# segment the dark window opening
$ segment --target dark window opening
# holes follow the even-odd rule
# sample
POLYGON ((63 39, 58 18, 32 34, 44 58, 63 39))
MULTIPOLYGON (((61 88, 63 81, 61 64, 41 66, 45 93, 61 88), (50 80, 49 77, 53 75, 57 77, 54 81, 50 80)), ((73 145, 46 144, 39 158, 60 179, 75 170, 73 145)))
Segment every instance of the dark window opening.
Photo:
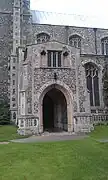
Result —
POLYGON ((108 41, 106 44, 106 55, 108 55, 108 41))
POLYGON ((99 91, 99 84, 98 71, 97 67, 93 65, 90 63, 89 63, 85 65, 86 75, 87 84, 87 88, 90 94, 90 105, 93 106, 100 106, 99 91))
POLYGON ((48 34, 44 33, 41 33, 37 35, 37 43, 44 43, 50 40, 50 36, 48 34))
POLYGON ((69 39, 69 44, 70 46, 74 46, 76 48, 81 48, 81 37, 77 35, 72 35, 69 39))
POLYGON ((61 52, 58 52, 58 67, 61 67, 61 52))
POLYGON ((51 54, 52 53, 48 52, 48 67, 51 67, 51 54))
POLYGON ((61 67, 61 53, 63 52, 59 51, 48 51, 48 67, 61 67))
POLYGON ((102 43, 102 55, 104 55, 104 43, 102 43))
POLYGON ((53 67, 56 67, 56 52, 53 52, 53 67))
POLYGON ((102 52, 102 55, 108 55, 108 37, 104 38, 101 40, 101 46, 102 50, 101 48, 102 52))

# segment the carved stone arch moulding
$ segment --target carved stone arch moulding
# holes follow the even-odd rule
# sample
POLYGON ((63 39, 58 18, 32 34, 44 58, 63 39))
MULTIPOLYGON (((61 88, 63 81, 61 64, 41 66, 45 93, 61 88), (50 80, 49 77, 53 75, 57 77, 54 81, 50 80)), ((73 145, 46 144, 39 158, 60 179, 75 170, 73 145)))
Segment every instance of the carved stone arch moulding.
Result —
POLYGON ((39 104, 38 110, 39 108, 38 114, 40 121, 41 132, 43 132, 43 100, 46 93, 53 88, 55 88, 61 91, 64 95, 66 99, 67 103, 67 107, 68 121, 68 132, 72 132, 73 128, 72 126, 73 124, 73 94, 69 87, 64 83, 58 80, 56 81, 57 82, 53 81, 48 82, 42 86, 37 94, 36 99, 38 99, 38 106, 39 104))
POLYGON ((98 70, 101 71, 103 70, 103 66, 99 64, 98 64, 93 60, 86 60, 82 61, 82 64, 83 66, 87 64, 88 63, 90 63, 96 66, 97 66, 98 70))
POLYGON ((103 35, 105 36, 101 36, 100 40, 101 38, 101 41, 107 39, 108 39, 108 35, 103 35))
POLYGON ((52 35, 48 32, 46 31, 40 31, 38 32, 35 33, 36 38, 38 34, 44 34, 42 33, 49 35, 50 36, 52 35))
POLYGON ((70 98, 72 104, 73 99, 73 95, 71 90, 70 89, 65 83, 58 80, 56 81, 57 82, 53 81, 48 82, 45 84, 40 88, 38 96, 39 100, 39 101, 43 99, 41 98, 44 98, 44 96, 52 87, 52 86, 58 89, 63 93, 66 98, 66 100, 69 100, 70 98))
POLYGON ((36 36, 37 43, 39 44, 40 43, 44 43, 49 41, 50 39, 50 35, 47 33, 43 32, 39 32, 36 36))
POLYGON ((84 35, 82 35, 78 33, 73 33, 69 35, 69 39, 70 38, 74 36, 78 36, 82 39, 84 39, 84 35))
POLYGON ((81 48, 81 42, 83 38, 79 35, 75 34, 74 34, 70 36, 69 35, 68 41, 70 46, 72 46, 76 48, 81 48))

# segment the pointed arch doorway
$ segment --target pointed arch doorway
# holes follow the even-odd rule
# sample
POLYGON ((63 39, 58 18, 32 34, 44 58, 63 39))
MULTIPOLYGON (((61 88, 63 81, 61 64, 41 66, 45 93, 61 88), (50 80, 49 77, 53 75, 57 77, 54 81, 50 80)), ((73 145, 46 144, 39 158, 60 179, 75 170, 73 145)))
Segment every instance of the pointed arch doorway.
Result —
POLYGON ((73 130, 73 108, 72 103, 73 95, 71 91, 68 86, 64 83, 60 81, 56 81, 56 85, 51 82, 48 83, 43 85, 40 90, 39 100, 40 108, 40 114, 39 118, 40 120, 40 124, 39 126, 40 132, 44 132, 47 128, 47 131, 51 131, 56 130, 72 132, 73 130))
POLYGON ((66 99, 63 93, 59 90, 55 88, 53 88, 47 92, 44 97, 43 102, 43 127, 44 131, 68 131, 67 120, 67 104, 66 99))

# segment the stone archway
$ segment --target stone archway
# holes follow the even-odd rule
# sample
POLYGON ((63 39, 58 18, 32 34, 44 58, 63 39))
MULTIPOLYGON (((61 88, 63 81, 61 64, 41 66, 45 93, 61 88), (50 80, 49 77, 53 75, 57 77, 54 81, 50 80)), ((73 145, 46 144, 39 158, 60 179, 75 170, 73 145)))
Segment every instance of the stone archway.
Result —
POLYGON ((45 131, 50 131, 48 132, 54 131, 52 132, 61 131, 68 131, 67 122, 67 104, 66 99, 64 95, 61 91, 56 88, 53 87, 53 88, 46 93, 43 99, 43 129, 45 131))
POLYGON ((40 89, 40 93, 38 97, 39 97, 39 111, 40 127, 40 132, 43 132, 44 128, 43 130, 43 101, 46 94, 53 89, 57 89, 58 90, 62 93, 66 100, 67 108, 67 130, 68 132, 72 132, 73 130, 73 106, 72 102, 73 98, 72 100, 73 97, 72 92, 66 84, 59 81, 56 81, 56 83, 52 82, 50 82, 46 84, 40 89))

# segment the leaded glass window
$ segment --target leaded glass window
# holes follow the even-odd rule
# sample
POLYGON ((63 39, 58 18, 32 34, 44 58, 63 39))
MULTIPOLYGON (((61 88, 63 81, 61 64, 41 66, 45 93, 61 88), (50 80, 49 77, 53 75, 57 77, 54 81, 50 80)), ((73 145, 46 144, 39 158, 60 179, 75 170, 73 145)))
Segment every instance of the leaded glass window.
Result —
POLYGON ((98 70, 96 66, 90 63, 89 63, 85 65, 86 76, 87 84, 87 88, 90 94, 90 105, 93 106, 100 106, 99 93, 99 83, 98 70))
POLYGON ((102 52, 103 55, 108 55, 108 37, 105 38, 101 40, 102 52))
POLYGON ((77 48, 81 48, 81 37, 77 35, 74 35, 70 37, 69 40, 69 45, 70 45, 77 48))
POLYGON ((41 33, 37 35, 37 43, 44 43, 50 40, 50 36, 48 34, 44 33, 41 33))

